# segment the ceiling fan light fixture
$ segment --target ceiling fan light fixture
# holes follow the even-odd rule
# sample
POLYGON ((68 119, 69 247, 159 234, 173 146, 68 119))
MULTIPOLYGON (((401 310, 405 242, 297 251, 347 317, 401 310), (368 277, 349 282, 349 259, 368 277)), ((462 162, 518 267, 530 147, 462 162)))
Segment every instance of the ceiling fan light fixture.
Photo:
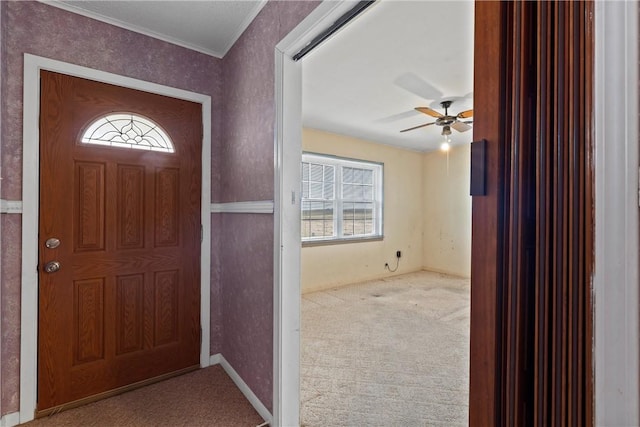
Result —
POLYGON ((448 136, 452 134, 451 129, 449 125, 448 125, 443 126, 443 127, 441 135, 446 136, 448 136))
POLYGON ((444 141, 442 142, 440 146, 440 150, 443 152, 448 152, 452 146, 450 145, 451 139, 449 135, 445 135, 444 141))

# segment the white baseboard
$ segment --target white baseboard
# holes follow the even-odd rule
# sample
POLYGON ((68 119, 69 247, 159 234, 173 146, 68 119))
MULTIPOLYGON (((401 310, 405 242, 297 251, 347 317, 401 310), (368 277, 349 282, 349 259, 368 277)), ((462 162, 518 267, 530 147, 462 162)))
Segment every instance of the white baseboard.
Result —
POLYGON ((20 424, 20 419, 19 412, 13 412, 15 413, 10 413, 5 415, 0 418, 0 427, 13 427, 19 424, 20 424))
POLYGON ((221 365, 222 367, 243 394, 263 419, 270 425, 272 424, 272 415, 270 412, 253 392, 231 365, 226 360, 222 354, 218 353, 210 356, 210 365, 221 365))

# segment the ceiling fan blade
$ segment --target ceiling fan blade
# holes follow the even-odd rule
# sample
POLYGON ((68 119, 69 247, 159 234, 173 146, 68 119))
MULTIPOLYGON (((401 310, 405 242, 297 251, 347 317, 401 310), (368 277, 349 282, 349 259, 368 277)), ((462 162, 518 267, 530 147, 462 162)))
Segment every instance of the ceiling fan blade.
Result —
POLYGON ((410 110, 405 112, 399 113, 389 116, 375 120, 373 121, 376 123, 390 123, 404 119, 410 118, 412 117, 419 116, 419 113, 414 110, 410 110))
POLYGON ((436 118, 440 118, 444 116, 440 113, 428 107, 417 107, 414 109, 423 113, 431 116, 436 118))
POLYGON ((469 109, 471 110, 468 110, 461 112, 456 116, 459 118, 468 118, 473 116, 473 109, 469 109))
POLYGON ((411 72, 407 72, 395 79, 393 83, 409 92, 428 100, 440 100, 444 95, 441 91, 436 88, 417 75, 411 72))
POLYGON ((436 122, 430 122, 432 123, 428 123, 413 127, 402 130, 399 132, 405 132, 413 130, 424 127, 431 125, 432 125, 436 122))
POLYGON ((457 121, 452 124, 450 126, 459 132, 463 132, 467 131, 472 128, 468 124, 458 121, 457 121))

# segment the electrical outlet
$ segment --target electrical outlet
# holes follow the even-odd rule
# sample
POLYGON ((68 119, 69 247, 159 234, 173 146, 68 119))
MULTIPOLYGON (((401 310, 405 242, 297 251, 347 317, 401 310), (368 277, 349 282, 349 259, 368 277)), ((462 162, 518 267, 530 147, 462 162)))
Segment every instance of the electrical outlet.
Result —
POLYGON ((401 254, 402 255, 400 250, 399 249, 396 253, 396 257, 399 258, 401 258, 401 254))

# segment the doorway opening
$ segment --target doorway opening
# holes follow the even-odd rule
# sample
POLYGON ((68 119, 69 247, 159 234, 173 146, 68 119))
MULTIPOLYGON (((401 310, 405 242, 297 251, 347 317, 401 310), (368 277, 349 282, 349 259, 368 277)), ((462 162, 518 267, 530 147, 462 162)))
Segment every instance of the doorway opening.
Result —
POLYGON ((472 121, 473 61, 473 3, 381 3, 372 7, 300 61, 302 65, 303 125, 301 295, 301 421, 303 425, 334 424, 366 424, 372 422, 417 424, 439 420, 463 425, 467 422, 471 213, 469 165, 472 122, 455 128, 450 136, 431 114, 445 114, 440 102, 452 100, 448 113, 468 112, 472 121), (353 178, 344 183, 343 175, 351 172, 352 165, 342 166, 341 161, 360 162, 379 162, 384 168, 381 233, 365 226, 369 217, 376 219, 373 194, 353 195, 353 178), (456 18, 464 29, 448 35, 443 22, 456 18), (355 223, 363 225, 347 236, 341 231, 355 223), (453 147, 449 152, 440 151, 441 144, 449 138, 453 147), (438 384, 448 384, 446 392, 434 393, 438 384), (360 210, 350 211, 353 202, 359 203, 360 210), (308 163, 304 153, 314 153, 308 163), (325 162, 322 177, 317 174, 325 162))

